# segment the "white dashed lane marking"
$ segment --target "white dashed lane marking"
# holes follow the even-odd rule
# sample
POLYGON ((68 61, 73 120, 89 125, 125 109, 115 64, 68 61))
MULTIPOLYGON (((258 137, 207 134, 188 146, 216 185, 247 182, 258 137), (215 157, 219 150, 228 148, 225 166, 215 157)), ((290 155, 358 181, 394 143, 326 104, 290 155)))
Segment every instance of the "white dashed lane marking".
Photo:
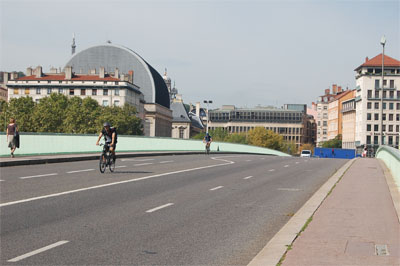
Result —
POLYGON ((160 164, 169 163, 174 162, 172 161, 161 161, 160 164))
POLYGON ((249 179, 253 177, 254 176, 248 176, 246 177, 242 178, 244 179, 249 179))
POLYGON ((19 177, 19 179, 27 179, 39 177, 52 176, 59 175, 56 173, 53 173, 49 174, 37 175, 31 176, 19 177))
POLYGON ((272 172, 276 170, 275 169, 271 169, 268 171, 272 172))
POLYGON ((68 174, 82 172, 94 171, 94 169, 83 169, 85 170, 81 170, 71 171, 67 172, 68 174))
POLYGON ((143 163, 141 164, 134 164, 134 166, 141 166, 150 165, 154 163, 143 163))
POLYGON ((70 241, 67 241, 63 240, 44 247, 33 251, 20 256, 16 257, 12 259, 8 260, 8 262, 17 262, 24 259, 32 256, 43 252, 61 245, 68 243, 70 241))
POLYGON ((285 167, 289 167, 289 165, 285 165, 284 167, 287 168, 285 167))
POLYGON ((156 159, 154 159, 121 159, 121 161, 137 161, 137 162, 152 161, 156 159))
POLYGON ((296 164, 299 164, 299 162, 296 162, 296 164))
POLYGON ((124 168, 128 166, 126 166, 117 166, 114 168, 124 168))
POLYGON ((151 209, 146 211, 147 213, 151 213, 164 208, 174 205, 174 203, 167 203, 167 204, 151 209))
POLYGON ((217 187, 211 188, 210 191, 218 190, 219 189, 223 188, 223 186, 219 186, 217 187))

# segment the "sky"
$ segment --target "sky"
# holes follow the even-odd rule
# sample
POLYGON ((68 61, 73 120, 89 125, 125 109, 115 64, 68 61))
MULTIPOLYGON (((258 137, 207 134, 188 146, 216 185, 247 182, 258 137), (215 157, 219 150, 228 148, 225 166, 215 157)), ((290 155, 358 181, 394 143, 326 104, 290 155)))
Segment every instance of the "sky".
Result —
POLYGON ((140 55, 163 76, 165 67, 186 104, 213 100, 212 109, 225 105, 233 105, 237 107, 274 106, 279 107, 286 103, 310 104, 334 84, 351 89, 355 88, 355 68, 362 64, 366 57, 372 58, 382 52, 381 38, 384 34, 386 38, 385 54, 400 60, 400 1, 371 1, 285 0, 281 1, 231 0, 186 1, 84 0, 50 0, 46 1, 32 0, 0 0, 0 71, 26 71, 26 67, 42 65, 46 72, 51 66, 63 68, 71 56, 72 34, 76 37, 77 52, 95 45, 104 44, 107 40, 128 47, 140 55))

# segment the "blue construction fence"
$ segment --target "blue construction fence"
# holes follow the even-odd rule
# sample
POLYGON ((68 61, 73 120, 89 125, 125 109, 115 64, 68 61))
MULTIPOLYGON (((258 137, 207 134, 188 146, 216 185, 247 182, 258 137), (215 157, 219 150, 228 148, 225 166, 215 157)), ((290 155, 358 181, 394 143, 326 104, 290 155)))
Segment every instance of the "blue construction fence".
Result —
POLYGON ((320 148, 316 147, 315 149, 314 147, 314 155, 315 157, 324 158, 334 158, 347 159, 351 159, 356 157, 356 150, 354 149, 350 149, 330 148, 320 148))

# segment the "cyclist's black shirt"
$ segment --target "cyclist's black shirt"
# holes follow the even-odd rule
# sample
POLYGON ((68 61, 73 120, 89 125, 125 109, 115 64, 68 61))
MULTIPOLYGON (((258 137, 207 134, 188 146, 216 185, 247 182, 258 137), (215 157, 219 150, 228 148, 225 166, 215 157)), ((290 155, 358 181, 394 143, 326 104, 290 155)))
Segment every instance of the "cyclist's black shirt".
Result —
POLYGON ((112 127, 111 127, 108 133, 103 127, 102 133, 104 137, 105 142, 107 143, 111 143, 112 141, 112 135, 115 131, 116 136, 115 137, 115 142, 114 144, 118 143, 117 142, 117 133, 116 128, 112 127))
POLYGON ((204 139, 206 142, 210 142, 212 137, 209 135, 208 137, 206 136, 205 135, 204 139))

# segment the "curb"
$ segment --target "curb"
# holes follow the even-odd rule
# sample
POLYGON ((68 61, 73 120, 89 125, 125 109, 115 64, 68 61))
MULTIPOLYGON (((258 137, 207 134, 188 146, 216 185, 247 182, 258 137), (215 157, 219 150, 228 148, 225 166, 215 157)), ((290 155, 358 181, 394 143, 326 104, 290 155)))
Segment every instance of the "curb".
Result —
POLYGON ((274 266, 278 264, 287 251, 288 247, 292 244, 307 222, 311 218, 336 184, 356 159, 352 159, 343 166, 331 177, 321 187, 296 213, 275 235, 267 244, 250 262, 247 266, 274 266))
MULTIPOLYGON (((14 158, 17 160, 9 161, 0 161, 0 167, 18 166, 25 165, 46 164, 50 163, 73 162, 91 160, 98 160, 101 153, 94 155, 83 155, 74 157, 68 156, 62 156, 45 158, 29 159, 23 160, 23 156, 20 161, 19 158, 14 158)), ((165 152, 143 153, 123 153, 117 154, 117 158, 147 157, 156 156, 184 155, 193 155, 204 154, 204 151, 195 151, 185 152, 179 151, 181 152, 165 152)), ((209 155, 218 154, 249 154, 269 156, 273 156, 275 155, 253 153, 239 152, 213 152, 209 155)))

